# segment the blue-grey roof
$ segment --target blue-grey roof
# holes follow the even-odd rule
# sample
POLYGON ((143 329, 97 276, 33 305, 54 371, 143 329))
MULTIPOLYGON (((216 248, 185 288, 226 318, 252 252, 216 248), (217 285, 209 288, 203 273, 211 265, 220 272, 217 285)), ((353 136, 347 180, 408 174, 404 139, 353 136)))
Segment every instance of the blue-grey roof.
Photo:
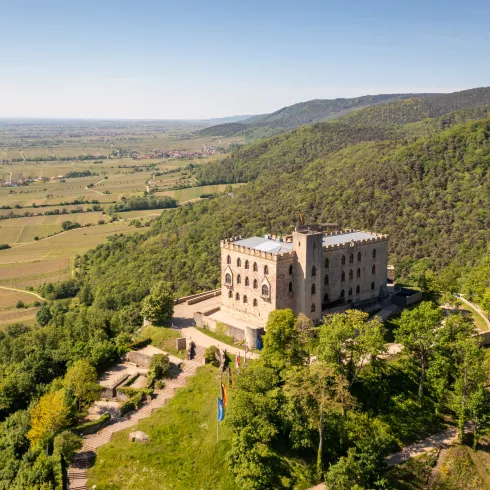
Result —
POLYGON ((346 243, 353 241, 358 241, 362 240, 375 238, 375 235, 370 233, 359 231, 351 232, 336 235, 324 236, 322 241, 324 246, 330 245, 334 245, 346 243))
MULTIPOLYGON (((276 239, 269 238, 265 236, 260 237, 256 236, 235 241, 234 244, 277 255, 293 251, 293 243, 281 241, 276 239)), ((375 235, 367 232, 356 231, 335 235, 323 236, 323 246, 334 245, 375 238, 375 235)))
POLYGON ((293 250, 293 244, 269 238, 253 236, 249 238, 239 240, 233 243, 242 246, 251 248, 256 250, 274 254, 276 255, 289 252, 293 250))

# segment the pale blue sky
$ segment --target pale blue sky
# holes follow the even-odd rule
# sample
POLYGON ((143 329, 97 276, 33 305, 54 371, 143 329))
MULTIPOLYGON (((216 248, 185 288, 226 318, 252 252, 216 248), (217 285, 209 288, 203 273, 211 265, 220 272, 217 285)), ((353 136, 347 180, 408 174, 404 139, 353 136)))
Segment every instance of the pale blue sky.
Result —
POLYGON ((122 0, 46 1, 0 0, 0 117, 171 118, 202 118, 269 112, 290 104, 315 98, 353 97, 367 94, 428 91, 447 92, 490 84, 490 6, 484 1, 349 1, 311 0, 295 1, 176 1, 122 0))

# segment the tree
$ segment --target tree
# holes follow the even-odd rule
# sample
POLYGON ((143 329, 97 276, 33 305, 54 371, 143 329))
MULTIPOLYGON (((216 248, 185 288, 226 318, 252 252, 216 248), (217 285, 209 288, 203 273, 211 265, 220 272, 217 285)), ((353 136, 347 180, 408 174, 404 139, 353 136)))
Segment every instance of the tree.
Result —
POLYGON ((82 438, 67 429, 59 434, 54 438, 54 451, 62 455, 66 463, 69 463, 76 451, 81 448, 83 443, 82 438))
POLYGON ((354 404, 348 390, 348 381, 343 375, 338 373, 331 367, 321 362, 317 362, 310 366, 296 366, 286 371, 284 375, 285 379, 283 390, 287 400, 285 409, 293 425, 293 437, 296 433, 296 440, 301 440, 301 444, 311 444, 304 436, 305 427, 316 432, 318 437, 316 470, 320 480, 323 469, 323 447, 324 431, 329 418, 336 414, 344 415, 345 411, 354 404))
POLYGON ((39 325, 42 326, 46 326, 52 318, 49 305, 45 304, 40 309, 37 313, 36 315, 36 319, 39 325))
POLYGON ((400 324, 395 333, 395 338, 396 342, 401 343, 406 351, 411 357, 412 361, 418 366, 419 374, 418 399, 420 403, 423 397, 427 370, 431 354, 434 348, 437 334, 436 330, 440 325, 442 318, 442 313, 440 308, 430 302, 422 302, 419 306, 411 310, 404 310, 401 315, 400 324))
POLYGON ((70 412, 69 408, 65 402, 65 395, 64 390, 59 390, 55 392, 46 394, 41 397, 36 405, 32 408, 31 415, 31 428, 28 433, 28 437, 33 447, 42 446, 46 444, 52 436, 62 428, 67 425, 70 412))
POLYGON ((298 331, 295 326, 296 322, 294 312, 290 309, 272 311, 269 315, 263 339, 263 349, 261 353, 261 358, 265 365, 279 369, 279 370, 291 365, 300 365, 304 363, 305 359, 305 354, 302 348, 298 331))
POLYGON ((352 385, 357 379, 364 365, 368 362, 373 362, 386 351, 384 337, 385 330, 380 318, 376 316, 370 320, 368 314, 357 310, 349 310, 345 313, 337 314, 327 317, 320 330, 319 351, 319 358, 325 362, 335 367, 338 372, 344 374, 352 385))
POLYGON ((313 338, 315 329, 313 321, 309 318, 303 313, 299 313, 296 319, 295 327, 298 333, 298 338, 300 343, 303 347, 308 353, 308 359, 309 357, 309 344, 313 338))
POLYGON ((72 394, 78 401, 79 411, 81 408, 82 403, 90 403, 96 400, 99 396, 101 388, 97 381, 97 372, 91 363, 85 359, 77 360, 68 370, 64 378, 64 386, 68 392, 72 394))
POLYGON ((490 423, 490 393, 482 384, 469 396, 468 409, 469 415, 474 424, 473 437, 473 449, 476 450, 481 437, 486 431, 490 423))
POLYGON ((174 301, 172 291, 169 283, 168 283, 162 281, 155 284, 151 289, 149 295, 144 298, 141 313, 146 319, 154 323, 162 325, 168 324, 173 314, 174 301))
POLYGON ((486 389, 487 376, 484 365, 484 354, 478 342, 475 338, 469 338, 459 342, 456 347, 457 367, 453 399, 451 404, 458 417, 459 440, 463 443, 464 433, 464 427, 472 412, 477 417, 479 425, 478 433, 485 422, 485 408, 484 404, 486 400, 479 392, 486 389))

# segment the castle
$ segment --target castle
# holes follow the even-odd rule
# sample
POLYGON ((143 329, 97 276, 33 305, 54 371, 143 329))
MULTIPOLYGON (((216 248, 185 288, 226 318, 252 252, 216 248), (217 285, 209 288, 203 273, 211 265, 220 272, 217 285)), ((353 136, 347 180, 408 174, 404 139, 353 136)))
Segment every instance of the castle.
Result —
POLYGON ((329 309, 350 305, 360 307, 385 296, 387 288, 388 236, 365 231, 349 230, 332 230, 332 226, 318 225, 298 225, 291 236, 280 237, 267 235, 247 238, 237 237, 221 241, 221 310, 249 324, 251 329, 260 330, 265 326, 270 312, 276 309, 291 308, 296 314, 303 313, 317 323, 329 309))

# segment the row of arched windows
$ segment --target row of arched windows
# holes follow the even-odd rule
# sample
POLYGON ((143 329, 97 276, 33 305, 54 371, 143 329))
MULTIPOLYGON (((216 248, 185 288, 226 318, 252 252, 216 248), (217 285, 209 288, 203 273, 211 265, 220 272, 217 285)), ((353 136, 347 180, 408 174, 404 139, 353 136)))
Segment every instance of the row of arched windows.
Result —
MULTIPOLYGON (((353 263, 354 261, 354 254, 350 252, 349 259, 349 263, 353 263)), ((357 262, 360 262, 362 259, 362 255, 360 251, 359 251, 357 255, 357 262)), ((344 254, 341 259, 341 264, 344 265, 346 264, 346 257, 344 254)), ((327 257, 325 260, 325 268, 329 268, 329 260, 327 257)), ((376 249, 372 249, 372 258, 375 259, 376 257, 376 249)))
MULTIPOLYGON (((250 269, 250 264, 248 260, 245 260, 244 267, 246 270, 250 269)), ((252 267, 253 271, 254 272, 258 272, 258 266, 256 262, 254 262, 252 267)), ((264 275, 268 275, 269 272, 267 264, 263 267, 264 275)), ((237 267, 241 267, 242 265, 242 260, 238 257, 236 263, 237 267)), ((227 265, 231 265, 232 261, 231 256, 227 255, 227 265)))
MULTIPOLYGON (((243 298, 243 303, 246 304, 248 303, 248 299, 247 295, 244 295, 243 298)), ((240 301, 240 294, 237 292, 235 295, 235 299, 236 301, 240 301)), ((254 298, 253 301, 253 305, 254 307, 258 306, 258 302, 256 298, 254 298)), ((228 296, 230 297, 228 298, 233 298, 233 293, 230 289, 228 296)))

